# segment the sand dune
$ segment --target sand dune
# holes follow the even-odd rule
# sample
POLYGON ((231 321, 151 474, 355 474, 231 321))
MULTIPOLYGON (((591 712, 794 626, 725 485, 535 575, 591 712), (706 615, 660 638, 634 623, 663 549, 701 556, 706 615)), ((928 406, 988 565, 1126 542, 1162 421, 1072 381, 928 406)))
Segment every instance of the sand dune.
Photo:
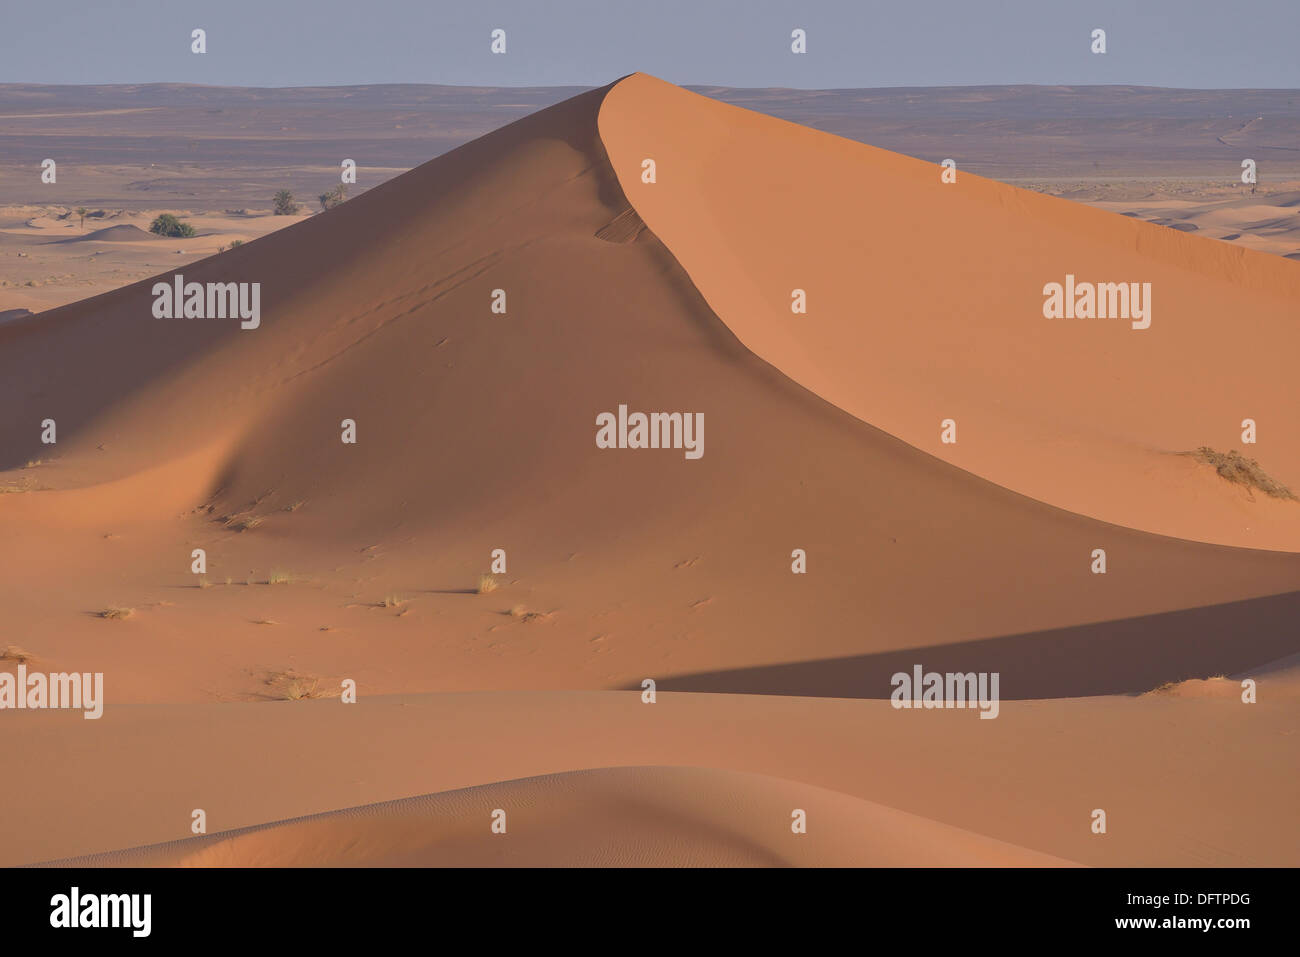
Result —
MULTIPOLYGON (((1260 703, 1247 707, 1221 696, 1193 698, 1167 694, 1005 703, 997 721, 983 721, 968 712, 895 712, 885 702, 776 696, 664 693, 653 706, 626 692, 493 692, 388 696, 364 695, 354 707, 330 701, 117 705, 95 723, 73 715, 12 714, 16 733, 0 739, 0 754, 9 766, 34 769, 5 801, 12 819, 41 823, 13 834, 0 850, 0 864, 21 864, 191 838, 191 811, 204 808, 210 835, 340 809, 588 768, 646 765, 725 769, 834 791, 1056 857, 1094 866, 1280 866, 1300 859, 1300 834, 1289 811, 1300 798, 1294 718, 1297 693, 1265 671, 1258 674, 1260 703), (1242 779, 1256 782, 1249 813, 1235 813, 1242 779), (1107 835, 1092 834, 1089 813, 1100 806, 1111 818, 1107 835), (95 807, 87 807, 77 782, 97 781, 95 807)), ((814 814, 808 832, 827 823, 814 814)))
POLYGON ((158 237, 132 224, 118 224, 66 239, 59 242, 90 242, 94 241, 107 242, 156 241, 158 237))
POLYGON ((1051 866, 1069 863, 837 793, 757 775, 689 768, 609 768, 533 778, 367 806, 254 828, 59 863, 63 866, 599 866, 1051 866), (792 830, 796 812, 802 812, 801 834, 792 830))
MULTIPOLYGON (((238 715, 239 732, 204 735, 195 761, 141 775, 157 795, 122 817, 139 784, 90 810, 36 787, 7 801, 50 830, 22 844, 25 862, 168 840, 193 807, 232 802, 223 830, 477 785, 536 803, 556 828, 579 806, 649 842, 648 861, 701 863, 1034 862, 1019 847, 1071 861, 1188 862, 1182 831, 1098 846, 1064 807, 1060 783, 1043 783, 1042 756, 1082 795, 1087 786, 1180 824, 1195 818, 1207 763, 1192 739, 1147 768, 1177 708, 1237 710, 1177 712, 1285 797, 1285 741, 1229 701, 1129 698, 1168 682, 1246 672, 1300 651, 1300 555, 1289 554, 1296 502, 1250 500, 1196 460, 1154 452, 1227 442, 1211 426, 1239 395, 1261 421, 1260 463, 1287 482, 1300 462, 1278 419, 1292 395, 1284 367, 1296 331, 1282 323, 1293 265, 968 177, 944 199, 934 167, 719 106, 638 75, 526 117, 324 213, 179 270, 187 281, 260 283, 261 321, 153 318, 153 279, 0 326, 0 497, 0 565, 9 631, 48 667, 104 672, 110 692, 101 722, 8 716, 0 741, 38 780, 58 754, 107 733, 144 763, 189 747, 185 729, 202 714, 238 715), (346 787, 317 768, 308 792, 281 773, 255 784, 234 773, 287 709, 311 717, 281 746, 333 757, 339 727, 365 704, 266 702, 286 673, 357 681, 361 695, 557 692, 555 736, 457 780, 412 780, 400 760, 372 766, 366 788, 346 787), (1022 325, 1009 291, 1023 287, 1036 314, 1035 268, 1130 269, 1136 261, 1160 284, 1152 330, 1022 325), (579 691, 629 703, 646 676, 697 710, 637 756, 584 751, 595 727, 579 691), (933 670, 998 671, 1011 719, 890 709, 891 675, 919 663, 933 670), (732 770, 832 789, 853 839, 791 851, 756 823, 792 795, 783 784, 730 777, 732 770), (596 418, 621 406, 704 415, 703 452, 598 448, 596 418), (864 781, 932 766, 972 769, 997 739, 995 771, 1032 793, 1032 807, 926 785, 877 792, 864 781), (778 760, 740 759, 739 714, 800 743, 778 760), (799 219, 765 157, 806 164, 814 211, 799 219), (1236 300, 1260 351, 1235 362, 1213 310, 1236 300), (691 765, 697 772, 601 773, 523 785, 517 779, 623 765, 691 765), (810 288, 809 337, 779 314, 791 284, 810 288), (961 419, 960 454, 937 447, 939 407, 961 419), (730 833, 700 792, 736 797, 741 825, 730 833), (496 591, 473 593, 495 547, 510 554, 496 591), (860 751, 894 739, 899 719, 922 734, 872 763, 860 751), (1188 374, 1214 358, 1226 366, 1214 389, 1191 390, 1188 374), (835 315, 852 279, 864 285, 861 310, 835 315), (661 158, 655 187, 636 178, 646 149, 661 158), (996 270, 970 258, 1002 243, 1008 257, 996 270), (921 282, 936 256, 960 281, 921 282), (843 725, 832 746, 810 752, 805 739, 843 725), (653 795, 640 810, 621 803, 628 787, 653 795), (1069 732, 1039 741, 1033 729, 1056 721, 1069 732), (758 151, 743 176, 732 144, 758 151), (40 443, 44 419, 57 420, 58 444, 40 443), (206 576, 189 571, 196 547, 207 549, 206 576), (792 550, 807 551, 807 574, 791 574, 792 550), (1120 381, 1095 388, 1103 358, 1120 381), (42 751, 12 736, 39 727, 42 751), (1096 548, 1107 551, 1107 574, 1092 574, 1096 548), (357 443, 341 442, 343 420, 355 422, 357 443)), ((484 849, 457 836, 465 793, 417 800, 375 828, 373 810, 160 851, 166 861, 343 863, 473 861, 484 849)), ((523 847, 520 862, 630 862, 628 846, 546 839, 523 847)), ((542 721, 501 698, 475 712, 479 721, 542 721)), ((1278 816, 1222 825, 1224 840, 1257 840, 1278 816)), ((471 720, 453 708, 414 740, 423 746, 471 720)), ((402 712, 389 710, 367 735, 402 734, 402 712)), ((1294 827, 1268 853, 1294 855, 1294 827)))
POLYGON ((1300 486, 1300 435, 1286 424, 1297 399, 1288 363, 1300 344, 1295 305, 1300 299, 1300 270, 1279 258, 1225 246, 959 172, 954 184, 942 184, 938 166, 723 105, 640 74, 616 85, 601 110, 600 130, 621 184, 651 230, 668 246, 710 305, 748 347, 813 392, 884 431, 998 484, 1076 513, 1165 535, 1231 545, 1300 550, 1300 506, 1249 496, 1172 453, 1204 446, 1245 449, 1282 482, 1300 486), (1092 282, 1152 282, 1152 327, 1135 331, 1126 320, 1045 320, 1042 287, 1071 274, 1092 282), (1259 422, 1259 444, 1241 446, 1241 421, 1259 422), (941 422, 951 417, 959 425, 956 445, 941 445, 941 422), (793 289, 807 290, 807 315, 791 314, 793 289), (642 160, 657 161, 658 183, 641 183, 642 160))

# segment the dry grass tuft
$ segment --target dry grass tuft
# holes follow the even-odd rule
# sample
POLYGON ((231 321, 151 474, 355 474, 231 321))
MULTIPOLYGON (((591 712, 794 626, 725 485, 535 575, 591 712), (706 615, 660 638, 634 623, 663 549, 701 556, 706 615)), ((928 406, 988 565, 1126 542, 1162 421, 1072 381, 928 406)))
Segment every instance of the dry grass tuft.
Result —
POLYGON ((265 681, 270 690, 271 696, 279 700, 295 701, 337 697, 341 694, 341 689, 332 691, 320 687, 321 677, 304 675, 292 671, 272 672, 265 681))
POLYGON ((524 622, 527 622, 548 617, 546 613, 531 611, 521 604, 516 604, 510 608, 507 614, 512 617, 524 622))
POLYGON ((224 526, 238 532, 242 532, 259 527, 262 523, 263 519, 259 517, 250 515, 232 515, 226 517, 223 521, 224 526))
POLYGON ((1290 489, 1273 479, 1264 472, 1256 460, 1247 458, 1234 450, 1224 453, 1219 452, 1209 447, 1203 446, 1194 451, 1179 454, 1191 456, 1201 463, 1211 465, 1221 477, 1228 481, 1245 487, 1248 492, 1258 490, 1271 497, 1294 501, 1298 498, 1290 489))
POLYGON ((1224 681, 1229 680, 1225 674, 1216 674, 1200 679, 1193 677, 1166 681, 1145 694, 1159 694, 1168 693, 1188 682, 1197 680, 1210 681, 1224 681))
POLYGON ((476 590, 478 594, 486 594, 495 591, 499 586, 495 578, 489 574, 481 574, 479 577, 476 590))
POLYGON ((135 613, 135 608, 114 606, 106 609, 98 613, 98 617, 111 620, 124 620, 132 617, 135 613))
POLYGON ((15 645, 8 645, 0 650, 0 660, 14 661, 20 664, 23 664, 36 658, 33 654, 15 645))

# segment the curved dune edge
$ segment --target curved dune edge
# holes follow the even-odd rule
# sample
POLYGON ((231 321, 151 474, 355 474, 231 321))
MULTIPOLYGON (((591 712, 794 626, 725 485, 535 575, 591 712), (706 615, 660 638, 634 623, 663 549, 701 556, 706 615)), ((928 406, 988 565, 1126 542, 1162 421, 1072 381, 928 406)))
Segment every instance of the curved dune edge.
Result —
POLYGON ((623 767, 571 771, 391 801, 152 846, 57 862, 53 866, 307 867, 358 866, 1079 866, 1064 860, 830 790, 751 773, 680 767, 623 767), (490 821, 497 808, 505 812, 506 834, 492 834, 490 821), (795 834, 791 826, 795 809, 806 812, 807 833, 795 834))
POLYGON ((1206 447, 1241 450, 1281 483, 1300 487, 1300 432, 1288 427, 1298 398, 1288 366, 1300 343, 1293 305, 1300 299, 1300 269, 1279 258, 1218 243, 959 172, 957 184, 941 184, 938 166, 717 102, 641 73, 617 82, 602 102, 597 127, 620 182, 643 221, 673 253, 714 311, 750 350, 817 395, 924 451, 1030 498, 1115 524, 1187 540, 1283 551, 1300 551, 1300 505, 1249 492, 1177 452, 1206 447), (1135 331, 1125 320, 1046 320, 1041 287, 1068 274, 1090 282, 1151 281, 1152 327, 1135 331), (1258 445, 1242 445, 1240 422, 1250 416, 1260 425, 1258 445), (939 423, 949 417, 958 423, 958 443, 941 444, 939 423), (807 291, 807 315, 791 314, 793 289, 807 291), (642 161, 655 159, 656 183, 642 183, 642 161))

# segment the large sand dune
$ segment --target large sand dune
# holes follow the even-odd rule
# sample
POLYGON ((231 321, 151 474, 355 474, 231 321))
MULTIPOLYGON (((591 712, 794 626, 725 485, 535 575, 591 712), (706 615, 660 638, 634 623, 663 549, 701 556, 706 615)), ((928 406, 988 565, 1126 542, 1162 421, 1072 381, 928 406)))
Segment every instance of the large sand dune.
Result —
MULTIPOLYGON (((1099 697, 1049 741, 1063 768, 1094 747, 1098 723, 1117 730, 1078 800, 1053 787, 1031 788, 1034 811, 1007 801, 972 808, 961 790, 906 789, 883 798, 860 749, 896 733, 887 722, 850 723, 816 756, 754 765, 739 757, 740 715, 811 736, 844 704, 935 731, 879 766, 899 777, 999 738, 998 771, 1025 782, 1047 773, 1022 754, 1036 722, 895 711, 886 704, 894 671, 1000 671, 1002 696, 1046 720, 1077 713, 1065 697, 1134 695, 1170 681, 1252 671, 1299 651, 1300 555, 1291 554, 1298 503, 1246 498, 1216 474, 1162 452, 1226 441, 1238 397, 1261 422, 1260 461, 1286 481, 1300 461, 1279 417, 1287 406, 1285 298, 1296 290, 1295 266, 1113 216, 966 178, 947 199, 933 167, 726 108, 639 75, 528 116, 311 219, 183 269, 186 281, 261 283, 261 326, 242 331, 237 320, 153 319, 152 280, 0 326, 0 486, 0 564, 9 633, 49 670, 104 671, 109 700, 100 722, 0 714, 0 741, 39 779, 43 762, 125 785, 87 809, 76 793, 40 800, 19 863, 186 837, 190 810, 223 799, 243 802, 219 829, 540 775, 620 765, 697 765, 700 774, 637 772, 659 796, 624 822, 655 836, 655 862, 895 863, 906 846, 879 839, 883 810, 845 805, 852 846, 781 850, 752 829, 754 808, 790 802, 789 789, 722 773, 741 769, 916 813, 916 863, 1042 862, 938 825, 1076 862, 1188 862, 1176 836, 1088 844, 1087 809, 1108 799, 1190 807, 1187 783, 1205 770, 1191 733, 1157 721, 1144 747, 1170 734, 1173 772, 1148 778, 1131 698, 1099 697), (368 713, 367 740, 401 732, 401 710, 266 702, 286 673, 357 679, 361 695, 637 688, 647 676, 705 706, 644 756, 592 756, 570 746, 603 720, 572 693, 555 706, 577 719, 519 761, 451 779, 410 781, 397 760, 373 767, 364 794, 329 785, 354 773, 329 767, 337 721, 368 713), (1077 261, 1077 270, 1149 268, 1160 290, 1151 330, 1047 325, 1035 287, 1077 261), (597 449, 596 415, 618 409, 704 413, 704 452, 597 449), (283 778, 239 779, 242 749, 287 710, 313 715, 293 741, 322 755, 314 791, 283 778), (152 756, 189 748, 199 759, 132 776, 129 761, 100 767, 83 745, 104 734, 152 756), (1244 331, 1210 319, 1231 300, 1251 306, 1252 376, 1228 355, 1244 331), (699 792, 746 796, 739 837, 699 809, 699 792), (805 163, 812 214, 763 172, 805 163), (494 547, 510 555, 497 591, 472 593, 494 547), (815 701, 793 714, 776 699, 709 694, 713 691, 877 700, 815 701), (961 421, 960 453, 937 446, 940 407, 961 421), (140 782, 148 782, 147 826, 122 829, 140 782), (183 728, 215 707, 225 728, 191 742, 183 728), (781 315, 794 285, 810 288, 810 316, 781 315), (999 242, 1023 259, 987 274, 988 251, 999 242), (643 187, 635 172, 646 154, 659 156, 659 183, 643 187), (1212 359, 1229 365, 1211 389, 1193 371, 1212 359), (206 588, 189 571, 194 547, 208 550, 206 588), (1095 382, 1103 357, 1114 361, 1122 386, 1095 382), (14 735, 37 728, 50 749, 33 752, 14 735), (857 287, 863 308, 849 314, 833 305, 857 287), (791 550, 807 550, 808 574, 791 574, 791 550), (58 445, 39 443, 44 419, 57 420, 58 445), (742 173, 730 143, 759 150, 742 173), (1095 548, 1107 550, 1107 574, 1090 572, 1095 548), (356 421, 357 444, 340 442, 342 420, 356 421), (134 609, 124 621, 96 616, 111 605, 134 609), (691 822, 685 834, 662 825, 669 812, 691 822), (506 314, 490 311, 495 289, 506 292, 506 314), (76 845, 59 829, 79 814, 76 845)), ((325 829, 299 822, 175 853, 234 862, 348 863, 330 849, 359 819, 345 814, 325 829)), ((452 796, 410 806, 414 829, 360 836, 364 862, 424 863, 474 860, 478 845, 457 843, 452 796)), ((1259 784, 1285 796, 1294 752, 1240 704, 1212 736, 1259 784)), ((597 775, 535 794, 560 821, 572 794, 615 829, 625 781, 597 775)), ((621 851, 582 844, 559 856, 545 840, 520 850, 517 862, 624 862, 621 851)), ((486 708, 474 719, 450 710, 413 740, 434 760, 486 708)), ((1294 823, 1256 814, 1248 840, 1272 833, 1272 854, 1294 859, 1294 823)), ((1166 696, 1159 708, 1226 708, 1230 703, 1166 696)), ((1217 839, 1242 841, 1237 819, 1204 825, 1217 839)))
POLYGON ((955 183, 941 183, 940 167, 709 100, 640 74, 617 85, 600 114, 600 130, 622 184, 647 225, 668 245, 710 305, 748 347, 821 397, 913 445, 999 484, 1068 510, 1160 534, 1233 545, 1290 550, 1300 549, 1300 506, 1231 488, 1206 467, 1171 454, 1204 446, 1245 449, 1279 480, 1300 486, 1300 434, 1290 423, 1297 397, 1291 365, 1300 343, 1300 271, 1290 262, 958 172, 955 183), (1043 286, 1069 274, 1083 282, 1152 283, 1151 328, 1116 319, 1044 319, 1043 286), (1240 445, 1244 418, 1259 423, 1258 445, 1240 445), (958 443, 942 445, 940 422, 951 417, 958 425, 958 443), (807 291, 807 315, 791 314, 793 289, 807 291), (657 162, 657 183, 640 182, 645 157, 657 162))

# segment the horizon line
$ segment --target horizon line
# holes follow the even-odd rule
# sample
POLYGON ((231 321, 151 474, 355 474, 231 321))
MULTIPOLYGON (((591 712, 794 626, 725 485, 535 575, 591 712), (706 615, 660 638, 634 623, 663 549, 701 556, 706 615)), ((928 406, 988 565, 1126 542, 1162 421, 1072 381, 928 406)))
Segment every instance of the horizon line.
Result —
MULTIPOLYGON (((642 71, 633 71, 603 83, 513 84, 488 84, 399 81, 364 83, 308 83, 284 85, 248 85, 161 80, 70 83, 21 80, 0 80, 0 87, 30 87, 87 88, 163 86, 200 89, 280 91, 409 87, 472 90, 575 90, 586 91, 610 85, 642 71)), ((722 83, 664 81, 685 89, 713 89, 771 91, 777 90, 804 93, 827 93, 873 91, 989 89, 1060 89, 1079 90, 1138 89, 1177 92, 1229 92, 1300 93, 1300 87, 1217 86, 1213 87, 1165 86, 1140 83, 966 83, 960 84, 812 87, 780 86, 740 86, 722 83)))

